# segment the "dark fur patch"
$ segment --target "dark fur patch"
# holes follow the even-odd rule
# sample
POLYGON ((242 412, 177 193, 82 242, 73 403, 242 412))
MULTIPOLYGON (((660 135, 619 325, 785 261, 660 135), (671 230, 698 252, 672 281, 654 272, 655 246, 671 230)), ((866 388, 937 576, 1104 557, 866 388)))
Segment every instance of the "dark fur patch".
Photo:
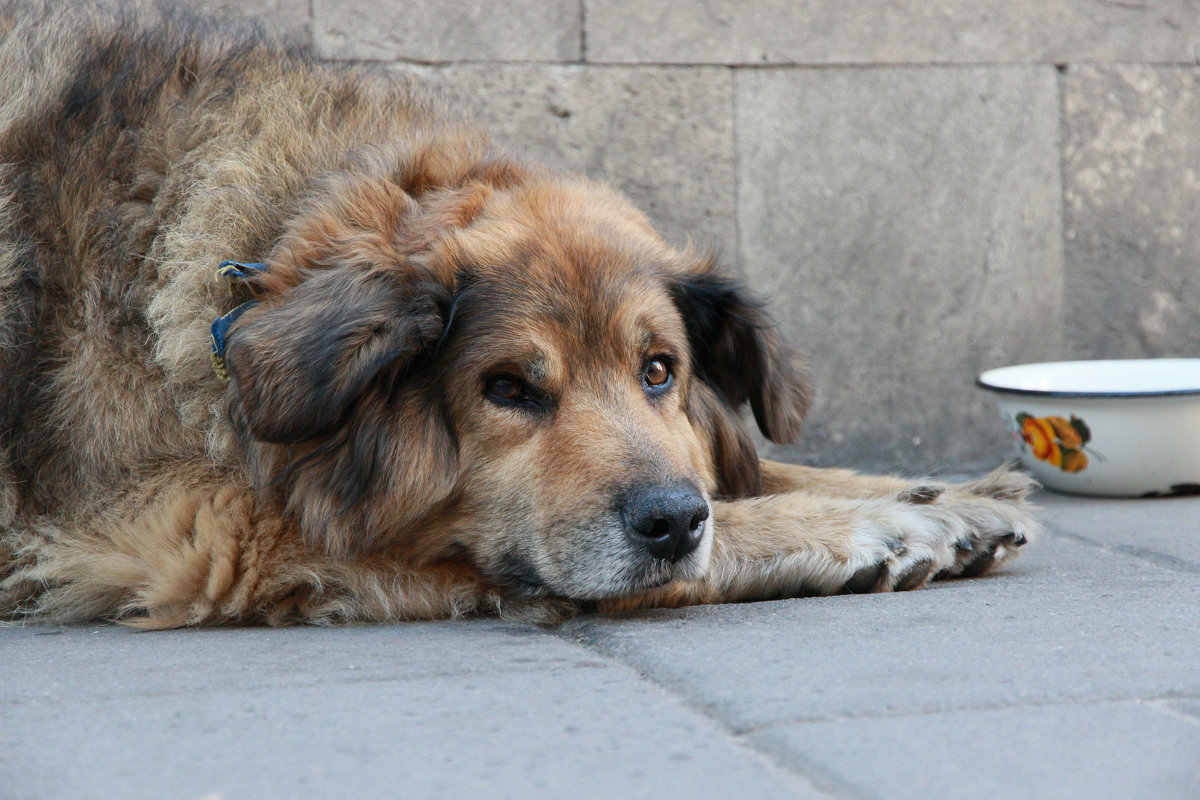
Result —
POLYGON ((0 395, 0 448, 13 456, 9 467, 16 470, 15 480, 31 486, 36 463, 40 461, 38 440, 44 437, 30 435, 26 428, 27 417, 44 417, 45 400, 38 376, 45 369, 39 329, 44 311, 43 298, 43 276, 36 262, 32 247, 25 246, 12 266, 17 279, 3 288, 3 295, 0 299, 0 371, 6 388, 0 395))

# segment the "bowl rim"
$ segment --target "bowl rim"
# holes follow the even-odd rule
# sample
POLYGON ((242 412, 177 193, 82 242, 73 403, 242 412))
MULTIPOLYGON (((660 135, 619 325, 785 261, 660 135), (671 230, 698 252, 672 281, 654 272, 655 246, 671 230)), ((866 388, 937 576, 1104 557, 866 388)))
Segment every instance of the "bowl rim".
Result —
POLYGON ((1050 390, 1019 388, 997 385, 986 381, 989 374, 1021 367, 1038 367, 1062 365, 1089 364, 1095 365, 1119 363, 1158 362, 1177 361, 1200 365, 1200 358, 1149 358, 1147 359, 1103 359, 1023 363, 989 369, 979 374, 975 381, 975 385, 986 390, 1002 394, 1060 398, 1117 398, 1140 397, 1171 397, 1200 395, 1200 387, 1184 389, 1114 391, 1096 390, 1050 390))

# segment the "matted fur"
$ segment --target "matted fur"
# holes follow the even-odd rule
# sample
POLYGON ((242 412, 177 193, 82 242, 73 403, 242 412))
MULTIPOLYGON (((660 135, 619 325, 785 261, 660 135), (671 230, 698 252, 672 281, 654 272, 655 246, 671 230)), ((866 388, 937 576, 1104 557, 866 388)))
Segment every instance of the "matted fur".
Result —
POLYGON ((760 462, 738 409, 748 403, 763 433, 781 442, 797 437, 808 399, 802 376, 759 304, 701 253, 673 248, 615 191, 514 158, 402 78, 324 63, 259 31, 161 9, 136 13, 97 4, 0 2, 0 614, 48 620, 116 619, 148 627, 239 621, 399 620, 490 613, 549 620, 574 611, 914 588, 931 578, 978 574, 1009 558, 1037 530, 1024 501, 1030 481, 1002 471, 970 484, 949 486, 760 462), (630 530, 629 505, 649 487, 681 488, 708 508, 691 522, 700 544, 674 561, 650 553, 630 530), (228 386, 211 369, 209 322, 247 299, 260 301, 229 332, 228 386), (213 276, 221 260, 266 261, 268 272, 229 288, 213 276))

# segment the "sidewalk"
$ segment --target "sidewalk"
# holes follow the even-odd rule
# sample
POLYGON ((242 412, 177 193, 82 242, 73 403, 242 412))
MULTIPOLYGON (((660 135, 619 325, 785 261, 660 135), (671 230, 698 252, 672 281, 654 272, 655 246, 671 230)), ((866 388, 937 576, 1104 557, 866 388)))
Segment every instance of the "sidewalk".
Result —
POLYGON ((846 596, 583 618, 551 630, 492 621, 329 628, 187 630, 146 634, 106 626, 1 628, 0 633, 0 799, 67 798, 491 798, 640 797, 705 798, 1200 798, 1200 498, 1113 501, 1045 495, 1039 498, 1051 533, 998 575, 894 595, 846 596))

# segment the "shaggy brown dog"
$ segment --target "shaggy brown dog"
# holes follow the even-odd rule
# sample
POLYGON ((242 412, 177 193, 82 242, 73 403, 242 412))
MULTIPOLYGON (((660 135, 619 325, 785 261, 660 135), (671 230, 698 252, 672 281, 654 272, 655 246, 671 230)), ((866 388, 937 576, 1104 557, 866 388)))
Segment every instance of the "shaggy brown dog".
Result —
POLYGON ((737 410, 748 402, 763 433, 780 442, 797 436, 807 400, 802 381, 762 310, 706 257, 669 247, 624 199, 603 186, 516 160, 396 77, 327 65, 258 34, 161 12, 139 17, 72 3, 48 11, 25 2, 0 8, 0 608, 6 615, 55 620, 118 618, 150 628, 227 621, 415 619, 487 612, 547 620, 569 611, 914 588, 931 578, 978 574, 1009 557, 1036 530, 1024 502, 1030 481, 1009 472, 954 487, 760 462, 737 410))

